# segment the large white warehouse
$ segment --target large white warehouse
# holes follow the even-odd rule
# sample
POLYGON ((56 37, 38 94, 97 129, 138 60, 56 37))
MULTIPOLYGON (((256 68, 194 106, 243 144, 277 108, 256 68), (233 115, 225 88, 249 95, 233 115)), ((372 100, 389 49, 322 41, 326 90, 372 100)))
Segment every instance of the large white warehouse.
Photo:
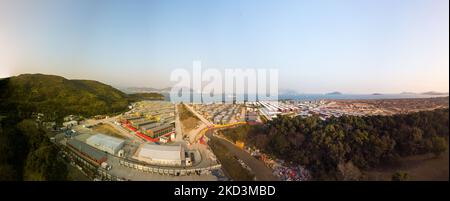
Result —
POLYGON ((96 134, 86 139, 86 143, 91 146, 111 154, 116 155, 119 151, 124 145, 125 141, 121 139, 102 134, 96 134))
POLYGON ((144 162, 155 165, 172 166, 182 166, 183 162, 185 159, 185 155, 183 147, 180 145, 175 146, 161 145, 152 144, 144 143, 138 151, 137 155, 137 159, 144 162))

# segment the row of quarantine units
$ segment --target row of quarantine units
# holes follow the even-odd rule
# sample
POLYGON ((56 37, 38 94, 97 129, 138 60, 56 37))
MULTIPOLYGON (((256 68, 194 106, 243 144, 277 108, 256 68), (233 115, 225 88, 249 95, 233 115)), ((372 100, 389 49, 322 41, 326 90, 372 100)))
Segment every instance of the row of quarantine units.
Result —
POLYGON ((69 139, 67 142, 67 147, 76 154, 76 155, 93 164, 100 166, 102 163, 107 161, 107 154, 104 152, 76 139, 69 139))
POLYGON ((65 152, 65 154, 69 157, 70 161, 75 163, 79 169, 85 173, 91 178, 95 178, 100 165, 96 162, 84 155, 80 152, 70 147, 68 147, 65 152))
POLYGON ((130 130, 134 132, 140 137, 149 141, 153 142, 160 141, 164 143, 165 143, 169 140, 166 136, 170 136, 170 141, 171 140, 174 140, 174 135, 171 135, 175 133, 175 127, 174 123, 163 123, 157 122, 154 120, 147 120, 143 118, 134 119, 130 118, 128 119, 122 120, 122 125, 130 130), (158 139, 161 138, 163 139, 158 139))
POLYGON ((119 178, 107 172, 106 168, 99 168, 103 166, 102 165, 106 164, 107 157, 106 153, 105 153, 77 140, 69 140, 67 144, 67 148, 68 152, 66 152, 74 162, 81 165, 84 171, 88 173, 89 177, 94 178, 94 180, 119 181, 123 181, 124 179, 119 178))

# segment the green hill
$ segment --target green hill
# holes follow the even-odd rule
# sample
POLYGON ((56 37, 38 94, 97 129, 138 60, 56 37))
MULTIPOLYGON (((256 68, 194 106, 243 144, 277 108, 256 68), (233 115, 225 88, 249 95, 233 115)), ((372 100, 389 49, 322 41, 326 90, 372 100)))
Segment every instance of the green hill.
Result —
POLYGON ((17 76, 11 77, 0 80, 0 111, 6 113, 15 113, 22 118, 27 118, 34 112, 44 113, 50 119, 58 119, 69 114, 77 114, 87 116, 91 116, 101 114, 108 114, 125 111, 130 101, 136 101, 140 99, 135 96, 128 95, 110 86, 97 81, 87 80, 70 80, 60 76, 37 74, 24 74, 17 76))
POLYGON ((164 100, 164 96, 161 94, 153 92, 148 92, 150 93, 136 93, 130 94, 128 95, 128 99, 133 102, 133 101, 146 100, 164 100))
POLYGON ((59 76, 38 74, 25 74, 0 80, 0 154, 0 181, 7 180, 67 180, 67 172, 66 165, 58 156, 58 148, 47 138, 48 132, 39 125, 32 118, 32 113, 44 113, 44 121, 54 121, 61 122, 63 117, 69 114, 77 114, 85 116, 91 116, 101 114, 107 114, 125 111, 129 102, 147 99, 156 99, 164 96, 156 93, 148 94, 126 94, 112 87, 96 81, 86 80, 69 80, 59 76))

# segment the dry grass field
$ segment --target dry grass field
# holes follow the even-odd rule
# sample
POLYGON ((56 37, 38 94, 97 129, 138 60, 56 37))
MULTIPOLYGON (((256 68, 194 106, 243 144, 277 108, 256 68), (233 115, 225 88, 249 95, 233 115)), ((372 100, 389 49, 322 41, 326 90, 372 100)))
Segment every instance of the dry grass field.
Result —
POLYGON ((183 132, 184 133, 188 133, 192 130, 196 128, 200 122, 200 121, 192 112, 188 110, 184 104, 180 104, 178 105, 179 117, 182 124, 183 132))
POLYGON ((95 126, 92 129, 97 132, 108 135, 119 138, 125 139, 125 137, 118 131, 113 127, 111 125, 105 124, 99 124, 95 126))
POLYGON ((394 173, 397 171, 407 172, 408 176, 408 180, 415 181, 449 181, 449 154, 448 150, 437 158, 432 154, 426 154, 406 157, 401 159, 398 163, 389 165, 363 172, 367 176, 367 180, 385 181, 389 181, 394 173))

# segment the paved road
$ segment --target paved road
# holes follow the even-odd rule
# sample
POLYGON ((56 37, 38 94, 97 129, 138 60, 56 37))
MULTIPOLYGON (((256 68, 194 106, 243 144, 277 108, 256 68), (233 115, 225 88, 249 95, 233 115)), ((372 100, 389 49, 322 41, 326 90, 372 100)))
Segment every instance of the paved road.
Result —
POLYGON ((176 104, 175 107, 175 126, 176 138, 175 140, 176 142, 185 143, 183 139, 183 135, 181 127, 181 123, 179 119, 178 104, 176 104))
POLYGON ((256 180, 261 181, 277 181, 280 179, 278 178, 272 174, 272 170, 266 166, 265 166, 263 162, 255 158, 245 151, 239 148, 230 142, 226 140, 216 136, 212 135, 213 131, 209 130, 206 135, 210 138, 218 139, 223 145, 225 145, 229 152, 233 154, 240 159, 247 165, 251 168, 252 172, 255 174, 256 180))

